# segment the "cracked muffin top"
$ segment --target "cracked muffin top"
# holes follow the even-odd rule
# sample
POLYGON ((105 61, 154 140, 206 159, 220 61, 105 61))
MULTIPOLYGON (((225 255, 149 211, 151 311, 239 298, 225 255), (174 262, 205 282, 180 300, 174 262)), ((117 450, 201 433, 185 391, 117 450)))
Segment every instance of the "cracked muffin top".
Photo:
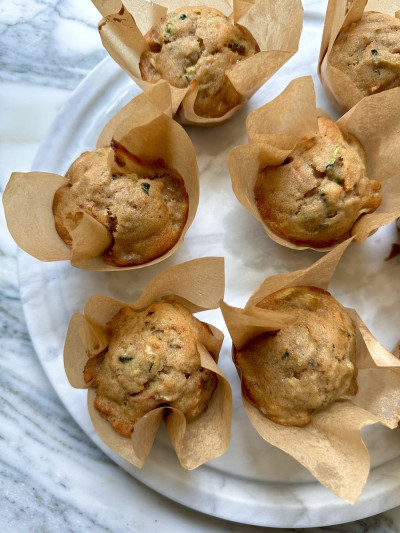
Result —
POLYGON ((84 378, 89 387, 97 389, 94 406, 118 433, 129 437, 137 420, 153 409, 162 406, 171 406, 182 411, 187 420, 192 420, 205 411, 218 383, 217 375, 201 366, 197 343, 201 343, 212 334, 207 325, 199 321, 183 306, 173 301, 160 301, 152 304, 144 311, 135 311, 129 307, 123 307, 119 312, 106 326, 109 343, 104 353, 94 356, 90 356, 84 370, 84 378))
POLYGON ((257 407, 265 415, 278 424, 302 426, 309 424, 314 412, 341 398, 355 395, 357 391, 356 342, 356 331, 352 320, 342 305, 326 291, 315 287, 298 286, 279 290, 264 299, 256 305, 264 309, 293 313, 296 318, 295 323, 284 327, 275 333, 266 333, 249 341, 242 349, 235 352, 235 364, 240 368, 242 375, 242 390, 247 399, 257 407))
POLYGON ((366 96, 400 86, 400 20, 381 13, 373 12, 365 12, 359 21, 354 22, 345 27, 339 34, 332 48, 329 58, 329 64, 346 74, 362 93, 366 96))
POLYGON ((318 117, 319 134, 315 137, 300 142, 286 160, 279 167, 267 167, 259 174, 254 188, 255 200, 260 214, 275 232, 297 245, 308 245, 316 248, 330 246, 341 242, 349 237, 351 229, 361 214, 373 212, 381 204, 380 182, 368 179, 366 171, 366 156, 363 148, 356 138, 350 135, 345 138, 336 124, 328 117, 318 117))
POLYGON ((115 164, 111 169, 108 163, 109 156, 114 160, 112 147, 107 147, 84 153, 72 164, 65 176, 69 182, 57 190, 54 197, 53 208, 56 230, 66 244, 71 245, 72 241, 70 233, 76 224, 80 213, 85 212, 91 215, 111 232, 113 239, 112 246, 103 254, 104 262, 118 266, 127 266, 143 264, 163 255, 176 244, 185 226, 188 214, 188 198, 183 180, 178 172, 163 165, 162 161, 147 165, 125 157, 122 168, 115 164))
POLYGON ((167 80, 173 87, 184 88, 196 80, 198 84, 198 92, 194 107, 195 114, 209 118, 223 117, 229 110, 242 103, 242 99, 229 80, 226 74, 236 63, 260 51, 256 42, 247 29, 239 25, 234 25, 218 10, 203 6, 199 7, 184 7, 169 13, 144 36, 151 50, 143 52, 140 61, 140 70, 143 79, 153 83, 161 79, 167 80))

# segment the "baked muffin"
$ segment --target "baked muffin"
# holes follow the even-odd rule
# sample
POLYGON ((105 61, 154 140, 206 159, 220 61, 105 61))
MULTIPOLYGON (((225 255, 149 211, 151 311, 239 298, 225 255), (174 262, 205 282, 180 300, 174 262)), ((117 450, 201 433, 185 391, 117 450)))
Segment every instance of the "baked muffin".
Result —
POLYGON ((200 356, 197 349, 197 342, 201 343, 211 333, 207 325, 199 321, 183 306, 173 301, 160 301, 152 304, 145 310, 138 312, 126 306, 107 324, 108 345, 105 352, 89 358, 84 370, 84 378, 89 387, 97 389, 94 406, 119 434, 129 437, 137 420, 153 409, 168 405, 182 411, 188 421, 195 418, 205 411, 218 383, 218 377, 213 372, 201 367, 200 356))
POLYGON ((144 36, 151 50, 142 53, 139 67, 143 79, 153 83, 165 78, 173 87, 186 88, 195 80, 198 84, 198 92, 194 107, 195 114, 209 118, 223 117, 229 110, 242 103, 242 99, 229 80, 226 74, 236 63, 260 51, 259 46, 247 29, 239 25, 234 25, 218 10, 204 6, 198 7, 186 7, 170 12, 144 36))
POLYGON ((188 197, 182 177, 176 171, 165 166, 161 160, 153 164, 143 164, 130 156, 120 160, 111 147, 107 147, 84 153, 72 164, 66 174, 68 183, 56 191, 53 203, 53 211, 56 230, 66 244, 71 245, 71 237, 70 233, 82 212, 88 213, 107 228, 112 234, 113 244, 103 255, 105 262, 122 267, 146 263, 164 254, 176 244, 184 228, 188 214, 188 197), (114 155, 118 161, 114 165, 114 155), (111 159, 113 166, 107 164, 111 159))
POLYGON ((265 415, 277 424, 303 426, 309 423, 314 412, 329 405, 336 400, 356 394, 357 390, 356 345, 356 334, 354 324, 342 305, 333 298, 327 291, 314 287, 299 286, 280 290, 270 295, 256 305, 261 308, 277 311, 294 313, 296 319, 295 323, 284 327, 274 334, 267 333, 253 339, 235 353, 235 363, 242 371, 242 389, 245 396, 265 415))
POLYGON ((328 60, 331 66, 343 72, 365 96, 373 94, 389 89, 400 86, 400 20, 381 13, 373 12, 365 12, 359 21, 353 22, 341 30, 333 46, 328 60))
POLYGON ((262 217, 271 227, 277 233, 295 244, 312 246, 316 248, 330 246, 341 242, 348 238, 352 227, 361 214, 373 212, 381 203, 380 182, 368 179, 366 171, 366 156, 363 148, 356 138, 350 135, 345 138, 336 124, 329 118, 319 117, 318 121, 319 133, 316 137, 300 142, 289 156, 279 167, 266 167, 258 176, 254 189, 256 205, 262 217))

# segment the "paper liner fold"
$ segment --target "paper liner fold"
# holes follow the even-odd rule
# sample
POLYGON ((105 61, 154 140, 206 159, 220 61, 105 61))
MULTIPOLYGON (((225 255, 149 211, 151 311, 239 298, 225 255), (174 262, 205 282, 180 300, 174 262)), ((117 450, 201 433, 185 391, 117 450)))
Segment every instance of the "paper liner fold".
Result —
POLYGON ((392 354, 398 359, 400 359, 400 340, 396 345, 392 351, 392 354))
POLYGON ((43 261, 60 260, 67 260, 70 256, 70 248, 60 239, 48 239, 48 236, 55 232, 52 208, 53 198, 56 190, 65 183, 65 178, 56 174, 40 172, 21 173, 15 172, 11 176, 3 195, 3 204, 8 228, 16 243, 23 249, 35 257, 43 261), (29 220, 26 220, 29 210, 29 220))
POLYGON ((363 489, 369 473, 369 453, 362 440, 360 430, 364 427, 378 422, 378 418, 357 407, 348 402, 338 402, 333 405, 329 412, 322 412, 313 416, 312 422, 305 431, 298 427, 286 427, 284 432, 273 422, 263 417, 259 410, 251 404, 244 397, 243 402, 247 414, 252 424, 264 440, 288 453, 308 470, 327 488, 340 497, 354 504, 357 500, 363 489))
MULTIPOLYGON (((66 183, 66 179, 58 174, 40 172, 18 173, 12 174, 3 195, 3 202, 9 231, 18 245, 31 255, 43 261, 56 261, 70 259, 72 265, 87 270, 112 271, 140 268, 160 262, 174 253, 182 244, 186 233, 194 219, 199 201, 199 182, 198 169, 194 147, 184 129, 171 118, 172 114, 171 94, 167 83, 161 82, 133 99, 125 106, 105 125, 98 139, 96 148, 108 147, 112 141, 116 141, 130 153, 145 161, 162 159, 169 167, 178 171, 183 178, 189 201, 188 218, 177 243, 163 255, 141 265, 121 267, 105 263, 101 254, 112 245, 112 235, 105 227, 87 213, 80 213, 69 229, 72 239, 71 249, 64 243, 56 231, 52 208, 54 195, 57 189, 66 183)), ((111 170, 115 164, 111 153, 108 163, 111 170)))
MULTIPOLYGON (((303 10, 300 0, 203 0, 199 1, 187 0, 161 0, 157 3, 142 0, 108 1, 102 0, 92 0, 103 17, 99 24, 99 30, 102 42, 111 56, 143 90, 147 90, 152 84, 142 79, 139 67, 140 56, 148 47, 143 35, 169 11, 191 5, 196 5, 216 8, 237 23, 247 28, 257 41, 261 51, 252 57, 240 61, 226 74, 244 102, 266 82, 297 50, 302 28, 303 10)), ((201 117, 194 112, 193 106, 197 91, 196 83, 186 88, 177 88, 170 85, 173 112, 181 123, 208 126, 216 125, 229 120, 234 113, 242 107, 243 103, 237 106, 221 117, 215 118, 201 117)))
MULTIPOLYGON (((213 326, 209 326, 212 331, 203 344, 197 343, 202 367, 207 368, 218 375, 219 382, 206 411, 192 421, 187 422, 182 412, 172 407, 160 407, 149 412, 135 424, 131 438, 124 437, 115 432, 107 421, 103 419, 93 405, 96 393, 92 388, 88 392, 88 406, 91 419, 97 434, 114 451, 136 466, 142 468, 149 454, 160 423, 164 418, 171 441, 182 466, 190 470, 224 453, 229 443, 232 414, 232 395, 229 383, 218 368, 217 363, 224 335, 213 326)), ((116 315, 121 308, 127 305, 136 310, 144 309, 153 302, 162 299, 173 299, 184 303, 189 310, 194 311, 216 308, 224 293, 224 258, 203 258, 174 266, 159 275, 150 283, 137 301, 129 304, 108 297, 97 295, 91 297, 85 305, 84 314, 76 313, 72 316, 67 333, 64 351, 64 364, 67 377, 74 388, 88 388, 83 378, 83 370, 88 359, 88 354, 92 356, 103 351, 108 346, 108 339, 104 329, 107 322, 116 315)))
MULTIPOLYGON (((254 187, 259 173, 267 166, 278 166, 285 160, 301 139, 311 138, 318 132, 317 119, 321 114, 328 115, 316 108, 315 93, 313 82, 310 76, 294 79, 277 98, 252 112, 247 119, 248 144, 235 147, 228 153, 228 166, 231 177, 233 190, 238 200, 263 226, 267 234, 273 241, 286 247, 299 250, 309 248, 322 252, 332 250, 335 246, 319 248, 297 245, 278 235, 260 215, 254 198, 254 187)), ((356 137, 364 147, 367 158, 367 173, 369 178, 381 181, 382 204, 374 213, 362 214, 351 230, 351 234, 357 242, 363 242, 380 227, 390 223, 400 216, 400 160, 397 155, 400 138, 400 88, 365 98, 336 122, 344 134, 350 133, 356 137)))
MULTIPOLYGON (((366 482, 370 468, 369 454, 360 432, 363 427, 377 423, 393 428, 397 426, 400 416, 400 360, 383 347, 373 336, 354 309, 347 309, 356 326, 357 338, 358 394, 350 399, 339 400, 314 414, 308 426, 300 427, 279 425, 265 417, 256 406, 249 402, 242 391, 243 404, 250 421, 264 440, 289 454, 309 470, 321 483, 335 494, 353 504, 359 499, 366 482)), ((262 328, 261 315, 254 316, 254 306, 269 294, 286 287, 304 285, 312 285, 326 290, 342 255, 352 239, 348 239, 308 268, 293 272, 271 276, 257 287, 243 310, 231 307, 226 304, 220 306, 234 344, 233 350, 241 349, 247 341, 263 332, 275 329, 274 314, 279 318, 282 313, 269 311, 262 328)), ((283 318, 285 325, 290 323, 283 318)), ((237 368, 240 377, 242 371, 237 368)))
MULTIPOLYGON (((386 14, 392 17, 400 18, 400 0, 354 0, 346 13, 346 2, 342 2, 335 0, 329 0, 328 2, 319 57, 318 68, 318 73, 322 84, 326 93, 333 105, 337 108, 338 112, 343 113, 352 107, 358 102, 364 98, 364 95, 344 72, 332 66, 329 61, 330 54, 332 50, 333 45, 342 29, 352 23, 360 20, 365 11, 374 11, 386 14)), ((394 89, 389 89, 386 93, 394 89)))

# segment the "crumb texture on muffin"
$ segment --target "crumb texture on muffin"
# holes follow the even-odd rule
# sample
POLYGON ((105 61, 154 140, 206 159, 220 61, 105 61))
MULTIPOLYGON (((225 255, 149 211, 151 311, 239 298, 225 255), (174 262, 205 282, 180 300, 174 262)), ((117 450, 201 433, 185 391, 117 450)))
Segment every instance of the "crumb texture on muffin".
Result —
POLYGON ((342 305, 333 298, 327 291, 314 287, 299 286, 279 290, 264 299, 256 305, 265 309, 295 313, 296 323, 284 327, 275 334, 264 334, 249 341, 242 349, 235 352, 235 364, 240 368, 242 375, 242 391, 249 401, 259 408, 262 413, 275 422, 284 425, 294 425, 301 426, 309 424, 313 413, 339 399, 353 395, 357 393, 356 338, 355 327, 352 320, 342 305))
POLYGON ((188 214, 188 197, 182 177, 174 170, 166 167, 160 163, 131 172, 123 166, 110 169, 108 159, 112 151, 111 146, 84 153, 73 163, 66 174, 67 184, 58 189, 54 197, 53 208, 56 230, 66 244, 71 245, 71 231, 79 213, 85 212, 91 215, 111 232, 114 244, 103 255, 105 262, 118 266, 127 266, 144 264, 163 255, 177 243, 185 225, 188 214))
POLYGON ((356 138, 350 135, 345 138, 336 124, 327 117, 318 117, 319 134, 315 137, 300 142, 289 156, 279 167, 266 167, 258 176, 254 189, 255 201, 261 216, 271 227, 277 233, 295 244, 312 246, 318 248, 337 244, 349 237, 351 229, 361 214, 375 211, 381 203, 380 182, 375 180, 369 180, 366 171, 366 156, 363 148, 356 138))
POLYGON ((226 74, 236 63, 260 51, 256 42, 247 29, 239 25, 234 25, 218 10, 203 6, 198 7, 185 7, 171 12, 156 25, 151 28, 145 37, 150 49, 142 54, 140 61, 140 71, 144 80, 154 83, 161 79, 166 79, 173 87, 186 88, 195 79, 198 84, 198 92, 193 109, 197 115, 209 118, 222 116, 241 103, 242 99, 229 80, 226 74))
POLYGON ((353 22, 341 30, 333 46, 329 58, 329 64, 346 74, 361 92, 366 96, 400 86, 400 20, 381 13, 373 12, 365 12, 359 21, 353 22))
POLYGON ((183 306, 173 301, 160 301, 152 304, 142 312, 135 311, 128 307, 123 307, 117 315, 107 324, 108 346, 105 352, 89 358, 84 370, 84 378, 89 387, 96 388, 95 407, 117 432, 125 436, 130 436, 135 423, 148 412, 160 406, 172 406, 182 411, 187 420, 192 420, 205 411, 218 383, 216 374, 202 367, 196 343, 201 342, 211 334, 208 326, 198 320, 183 306))

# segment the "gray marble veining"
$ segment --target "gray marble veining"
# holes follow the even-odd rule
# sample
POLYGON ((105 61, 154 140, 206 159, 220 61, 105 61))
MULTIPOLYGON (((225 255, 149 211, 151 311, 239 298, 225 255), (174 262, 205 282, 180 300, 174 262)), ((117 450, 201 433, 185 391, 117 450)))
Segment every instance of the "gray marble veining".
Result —
POLYGON ((98 12, 90 1, 68 0, 30 0, 15 2, 11 0, 1 0, 0 7, 0 80, 12 81, 73 89, 82 79, 106 54, 101 45, 97 29, 97 23, 100 18, 98 12))

